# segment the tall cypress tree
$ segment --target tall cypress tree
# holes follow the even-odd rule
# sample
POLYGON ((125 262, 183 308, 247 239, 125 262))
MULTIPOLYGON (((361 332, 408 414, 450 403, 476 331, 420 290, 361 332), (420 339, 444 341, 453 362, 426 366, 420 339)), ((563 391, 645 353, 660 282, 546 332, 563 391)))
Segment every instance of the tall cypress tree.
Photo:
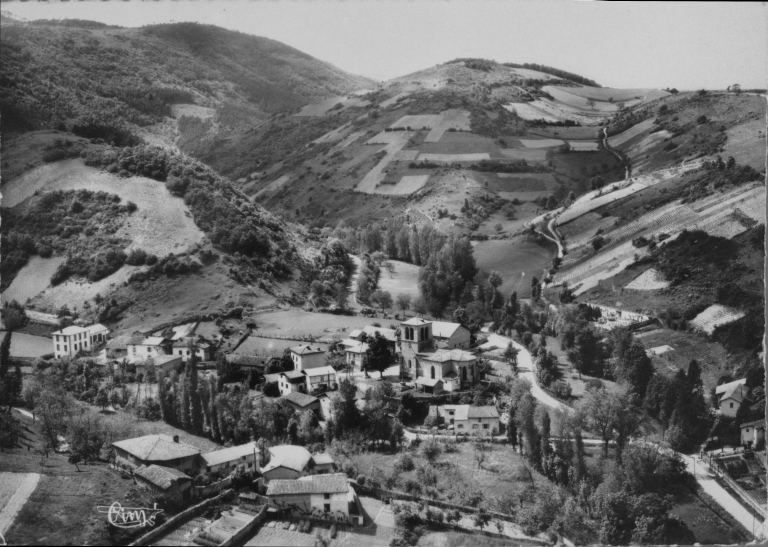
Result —
POLYGON ((216 404, 216 398, 217 392, 216 387, 217 381, 211 376, 209 380, 209 416, 211 432, 211 439, 220 444, 221 440, 221 432, 219 426, 218 410, 216 404))
POLYGON ((10 350, 12 331, 7 331, 4 336, 2 342, 0 342, 0 381, 6 377, 7 375, 10 364, 10 350))
POLYGON ((169 423, 168 412, 168 405, 166 383, 165 378, 165 374, 160 370, 157 381, 158 383, 158 396, 160 405, 161 417, 164 422, 169 423))
POLYGON ((203 427, 203 415, 201 405, 200 396, 198 392, 198 381, 197 358, 196 353, 197 347, 193 340, 190 340, 189 346, 191 353, 190 359, 187 363, 187 370, 188 386, 190 402, 190 418, 192 429, 198 433, 202 431, 203 427))

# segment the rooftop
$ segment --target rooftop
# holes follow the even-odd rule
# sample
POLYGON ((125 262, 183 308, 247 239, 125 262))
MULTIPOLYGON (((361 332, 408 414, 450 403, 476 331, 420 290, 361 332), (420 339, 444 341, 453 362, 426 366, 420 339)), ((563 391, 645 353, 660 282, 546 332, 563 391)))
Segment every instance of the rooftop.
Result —
POLYGON ((294 470, 298 472, 303 472, 307 466, 312 456, 305 448, 294 445, 279 445, 268 448, 271 458, 268 464, 262 470, 262 474, 279 467, 283 467, 294 470))
POLYGON ((728 389, 720 396, 720 401, 728 399, 732 399, 740 403, 741 402, 749 399, 749 395, 750 391, 749 388, 742 384, 736 383, 732 383, 728 389))
POLYGON ((182 357, 177 355, 160 355, 152 358, 155 365, 162 365, 175 360, 181 360, 182 357))
POLYGON ((252 442, 245 444, 222 449, 202 454, 201 457, 205 462, 206 466, 211 466, 236 460, 239 460, 242 456, 246 456, 252 454, 256 451, 256 442, 252 442))
POLYGON ((376 332, 377 332, 388 340, 393 342, 396 341, 396 332, 394 329, 372 326, 373 325, 368 325, 363 328, 363 332, 364 332, 370 337, 374 337, 376 332))
POLYGON ((499 418, 499 414, 495 406, 470 406, 468 410, 468 419, 489 418, 499 418))
POLYGON ((325 353, 325 351, 319 347, 314 348, 308 345, 300 345, 289 348, 291 352, 300 355, 304 355, 320 353, 325 353))
POLYGON ((192 480, 191 477, 180 471, 172 468, 156 465, 143 465, 134 471, 134 474, 165 490, 171 487, 173 483, 180 479, 183 480, 192 480))
POLYGON ((156 346, 159 345, 163 344, 165 342, 165 338, 161 337, 147 337, 142 341, 142 345, 156 346))
POLYGON ((306 494, 347 493, 349 490, 349 485, 346 474, 341 473, 336 474, 318 475, 312 475, 294 480, 272 480, 269 484, 267 492, 267 496, 285 495, 306 494))
POLYGON ((746 384, 746 378, 741 379, 730 382, 717 386, 714 393, 719 394, 724 393, 733 387, 733 386, 746 384))
POLYGON ((359 342, 356 345, 347 347, 344 352, 355 353, 366 353, 369 348, 368 344, 359 342))
POLYGON ((65 336, 82 333, 83 332, 88 332, 89 329, 73 325, 52 333, 54 335, 65 335, 65 336))
POLYGON ((749 427, 761 428, 765 429, 766 425, 766 420, 764 419, 761 419, 742 424, 740 427, 742 429, 749 427))
POLYGON ((290 380, 295 380, 299 379, 303 380, 304 376, 303 371, 299 370, 288 370, 290 371, 285 371, 279 374, 284 376, 290 380))
POLYGON ((174 441, 172 437, 161 434, 153 434, 111 443, 116 447, 121 449, 144 461, 161 461, 177 459, 196 455, 200 453, 200 449, 187 444, 174 441))
POLYGON ((406 321, 400 323, 403 325, 412 326, 416 326, 418 327, 426 325, 430 323, 430 321, 425 321, 424 319, 416 317, 411 318, 406 321))
POLYGON ((316 397, 304 393, 296 392, 291 392, 280 397, 299 406, 304 407, 308 406, 320 400, 316 397))
POLYGON ((96 323, 98 324, 94 324, 87 327, 85 328, 92 334, 94 334, 104 332, 109 332, 109 329, 103 325, 96 323))
POLYGON ((265 379, 265 383, 276 383, 280 380, 281 373, 274 373, 270 374, 266 374, 264 375, 265 379))
POLYGON ((432 323, 432 330, 433 336, 441 338, 449 338, 462 326, 458 323, 442 322, 436 321, 432 323))
POLYGON ((449 349, 439 349, 433 353, 424 355, 425 360, 436 362, 457 361, 476 361, 476 356, 469 352, 458 349, 447 350, 449 349))
POLYGON ((326 453, 319 453, 321 454, 316 454, 311 457, 316 465, 326 465, 333 464, 334 460, 330 454, 326 453))
POLYGON ((332 366, 326 365, 327 366, 318 367, 304 370, 303 373, 308 376, 335 375, 336 371, 332 366))

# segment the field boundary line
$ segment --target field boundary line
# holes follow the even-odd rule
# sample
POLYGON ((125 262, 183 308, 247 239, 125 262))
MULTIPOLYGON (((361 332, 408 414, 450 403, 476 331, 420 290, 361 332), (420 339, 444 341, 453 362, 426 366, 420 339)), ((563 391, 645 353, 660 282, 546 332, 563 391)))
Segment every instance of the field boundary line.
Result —
POLYGON ((19 486, 11 497, 6 505, 0 512, 0 532, 4 537, 10 528, 19 512, 35 489, 41 477, 39 473, 26 473, 24 480, 19 486))

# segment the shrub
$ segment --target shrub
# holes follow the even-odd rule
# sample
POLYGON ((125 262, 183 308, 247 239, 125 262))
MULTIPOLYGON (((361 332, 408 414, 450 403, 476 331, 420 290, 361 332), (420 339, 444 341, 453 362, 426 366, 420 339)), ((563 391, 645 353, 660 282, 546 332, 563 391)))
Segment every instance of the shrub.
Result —
POLYGON ((571 385, 566 382, 558 380, 551 384, 550 389, 554 396, 560 399, 570 399, 572 392, 571 385))

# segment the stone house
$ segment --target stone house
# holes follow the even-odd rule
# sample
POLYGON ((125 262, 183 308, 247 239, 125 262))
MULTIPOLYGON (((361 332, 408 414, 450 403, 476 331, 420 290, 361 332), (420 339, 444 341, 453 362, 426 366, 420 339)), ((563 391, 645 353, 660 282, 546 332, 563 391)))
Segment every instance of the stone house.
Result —
POLYGON ((192 478, 183 472, 173 468, 152 464, 151 466, 143 465, 134 471, 134 476, 138 484, 142 487, 164 495, 168 498, 177 503, 182 503, 190 501, 192 494, 192 478))
POLYGON ((115 450, 115 463, 128 466, 135 469, 143 465, 149 466, 153 464, 165 467, 169 467, 190 474, 194 474, 198 467, 198 458, 201 451, 196 447, 179 442, 179 437, 160 434, 153 434, 136 438, 119 441, 111 443, 115 450))
POLYGON ((282 396, 293 392, 306 392, 307 388, 306 381, 306 377, 302 370, 291 370, 289 371, 279 373, 278 388, 282 396))
POLYGON ((230 474, 238 465, 243 465, 246 472, 252 472, 257 469, 259 458, 256 442, 251 442, 245 444, 222 449, 206 453, 201 455, 201 468, 208 474, 218 474, 219 478, 224 478, 230 474))
POLYGON ((762 444, 764 447, 765 438, 766 423, 764 419, 742 424, 740 427, 741 445, 748 447, 754 447, 762 444))
POLYGON ((291 356, 294 363, 294 369, 298 371, 325 366, 325 350, 318 347, 312 347, 309 345, 301 345, 290 348, 291 356))
POLYGON ((308 517, 348 523, 350 518, 350 503, 354 504, 354 493, 345 474, 341 473, 308 476, 292 480, 274 480, 269 483, 266 495, 272 507, 281 511, 288 512, 295 517, 308 517))

